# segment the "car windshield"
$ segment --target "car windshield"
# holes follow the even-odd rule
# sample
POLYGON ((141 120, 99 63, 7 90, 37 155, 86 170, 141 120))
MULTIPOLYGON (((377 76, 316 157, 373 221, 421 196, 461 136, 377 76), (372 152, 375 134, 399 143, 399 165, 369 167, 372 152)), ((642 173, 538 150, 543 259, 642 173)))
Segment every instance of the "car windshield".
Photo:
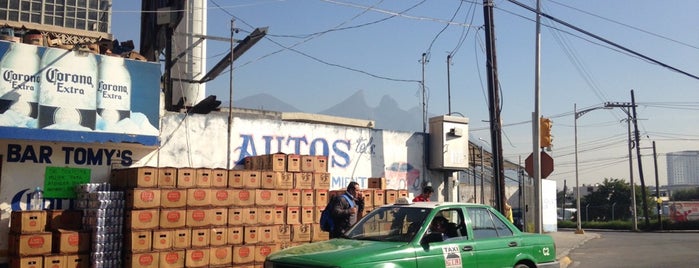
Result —
POLYGON ((404 207, 398 206, 393 206, 389 207, 381 207, 374 210, 363 218, 345 234, 348 239, 381 241, 392 242, 407 242, 412 241, 416 234, 423 225, 424 220, 431 210, 427 208, 404 207))

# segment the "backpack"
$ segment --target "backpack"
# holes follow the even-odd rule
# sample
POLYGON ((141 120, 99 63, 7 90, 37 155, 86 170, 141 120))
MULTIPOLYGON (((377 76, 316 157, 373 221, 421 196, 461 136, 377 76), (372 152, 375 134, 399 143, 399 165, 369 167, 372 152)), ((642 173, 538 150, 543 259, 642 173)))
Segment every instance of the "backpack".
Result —
MULTIPOLYGON (((320 222, 320 227, 322 231, 328 232, 332 232, 334 229, 335 224, 331 213, 333 209, 334 203, 332 200, 326 206, 321 215, 320 222)), ((350 207, 354 207, 355 205, 353 201, 345 194, 341 195, 347 200, 350 205, 350 207)))

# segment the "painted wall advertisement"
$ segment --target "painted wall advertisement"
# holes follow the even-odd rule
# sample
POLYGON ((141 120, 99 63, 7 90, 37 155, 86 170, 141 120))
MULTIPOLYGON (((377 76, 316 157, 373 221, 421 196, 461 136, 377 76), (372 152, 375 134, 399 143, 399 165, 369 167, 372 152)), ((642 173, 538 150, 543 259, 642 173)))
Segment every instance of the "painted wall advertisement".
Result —
POLYGON ((188 115, 173 113, 162 117, 160 147, 156 148, 128 143, 103 143, 24 141, 2 138, 0 142, 0 153, 3 159, 0 183, 0 263, 8 250, 7 238, 11 210, 27 210, 28 193, 37 186, 45 189, 47 208, 62 209, 71 208, 70 187, 85 182, 107 182, 112 168, 147 166, 167 167, 221 168, 242 168, 242 161, 245 157, 280 152, 288 154, 323 155, 328 157, 328 167, 332 177, 331 189, 343 189, 351 181, 358 181, 362 188, 366 188, 370 177, 387 177, 388 189, 408 189, 413 195, 418 194, 423 181, 438 181, 443 175, 426 170, 423 155, 426 138, 424 134, 419 134, 337 126, 255 119, 233 118, 229 142, 228 135, 227 113, 213 113, 206 115, 188 115))
POLYGON ((105 140, 117 142, 135 142, 147 145, 157 145, 160 90, 160 64, 131 60, 116 56, 98 55, 83 51, 41 47, 33 45, 0 41, 0 136, 8 138, 76 142, 101 142, 105 140))

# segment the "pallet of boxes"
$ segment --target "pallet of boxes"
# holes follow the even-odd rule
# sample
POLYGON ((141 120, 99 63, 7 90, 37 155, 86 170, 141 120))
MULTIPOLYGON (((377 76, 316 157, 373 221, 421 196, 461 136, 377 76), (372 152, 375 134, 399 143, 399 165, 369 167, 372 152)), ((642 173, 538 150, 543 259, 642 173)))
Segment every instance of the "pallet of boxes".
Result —
POLYGON ((312 157, 314 165, 313 171, 301 172, 301 155, 271 154, 246 158, 246 169, 234 170, 211 168, 197 168, 145 167, 113 170, 111 180, 125 189, 126 205, 124 228, 125 267, 243 267, 247 268, 262 267, 265 257, 274 251, 297 244, 328 239, 327 233, 320 232, 318 225, 319 219, 318 204, 326 204, 330 177, 329 173, 314 170, 327 171, 326 159, 322 157, 312 157))
POLYGON ((367 189, 363 190, 362 193, 364 196, 365 207, 362 216, 367 214, 377 207, 387 204, 394 204, 401 197, 408 197, 408 191, 404 189, 387 189, 387 185, 386 178, 380 177, 373 177, 368 179, 368 184, 367 189))

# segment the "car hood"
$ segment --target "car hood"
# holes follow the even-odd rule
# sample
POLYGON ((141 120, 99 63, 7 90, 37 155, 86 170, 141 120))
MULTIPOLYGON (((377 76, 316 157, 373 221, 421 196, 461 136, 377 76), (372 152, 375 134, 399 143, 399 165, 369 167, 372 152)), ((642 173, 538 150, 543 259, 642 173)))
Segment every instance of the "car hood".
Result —
POLYGON ((330 264, 340 264, 345 265, 355 263, 361 263, 374 261, 376 259, 381 259, 383 254, 388 252, 395 253, 396 249, 408 244, 404 242, 388 242, 340 239, 332 239, 325 241, 305 244, 289 248, 283 250, 269 255, 267 259, 276 262, 303 264, 310 266, 326 266, 330 264))

